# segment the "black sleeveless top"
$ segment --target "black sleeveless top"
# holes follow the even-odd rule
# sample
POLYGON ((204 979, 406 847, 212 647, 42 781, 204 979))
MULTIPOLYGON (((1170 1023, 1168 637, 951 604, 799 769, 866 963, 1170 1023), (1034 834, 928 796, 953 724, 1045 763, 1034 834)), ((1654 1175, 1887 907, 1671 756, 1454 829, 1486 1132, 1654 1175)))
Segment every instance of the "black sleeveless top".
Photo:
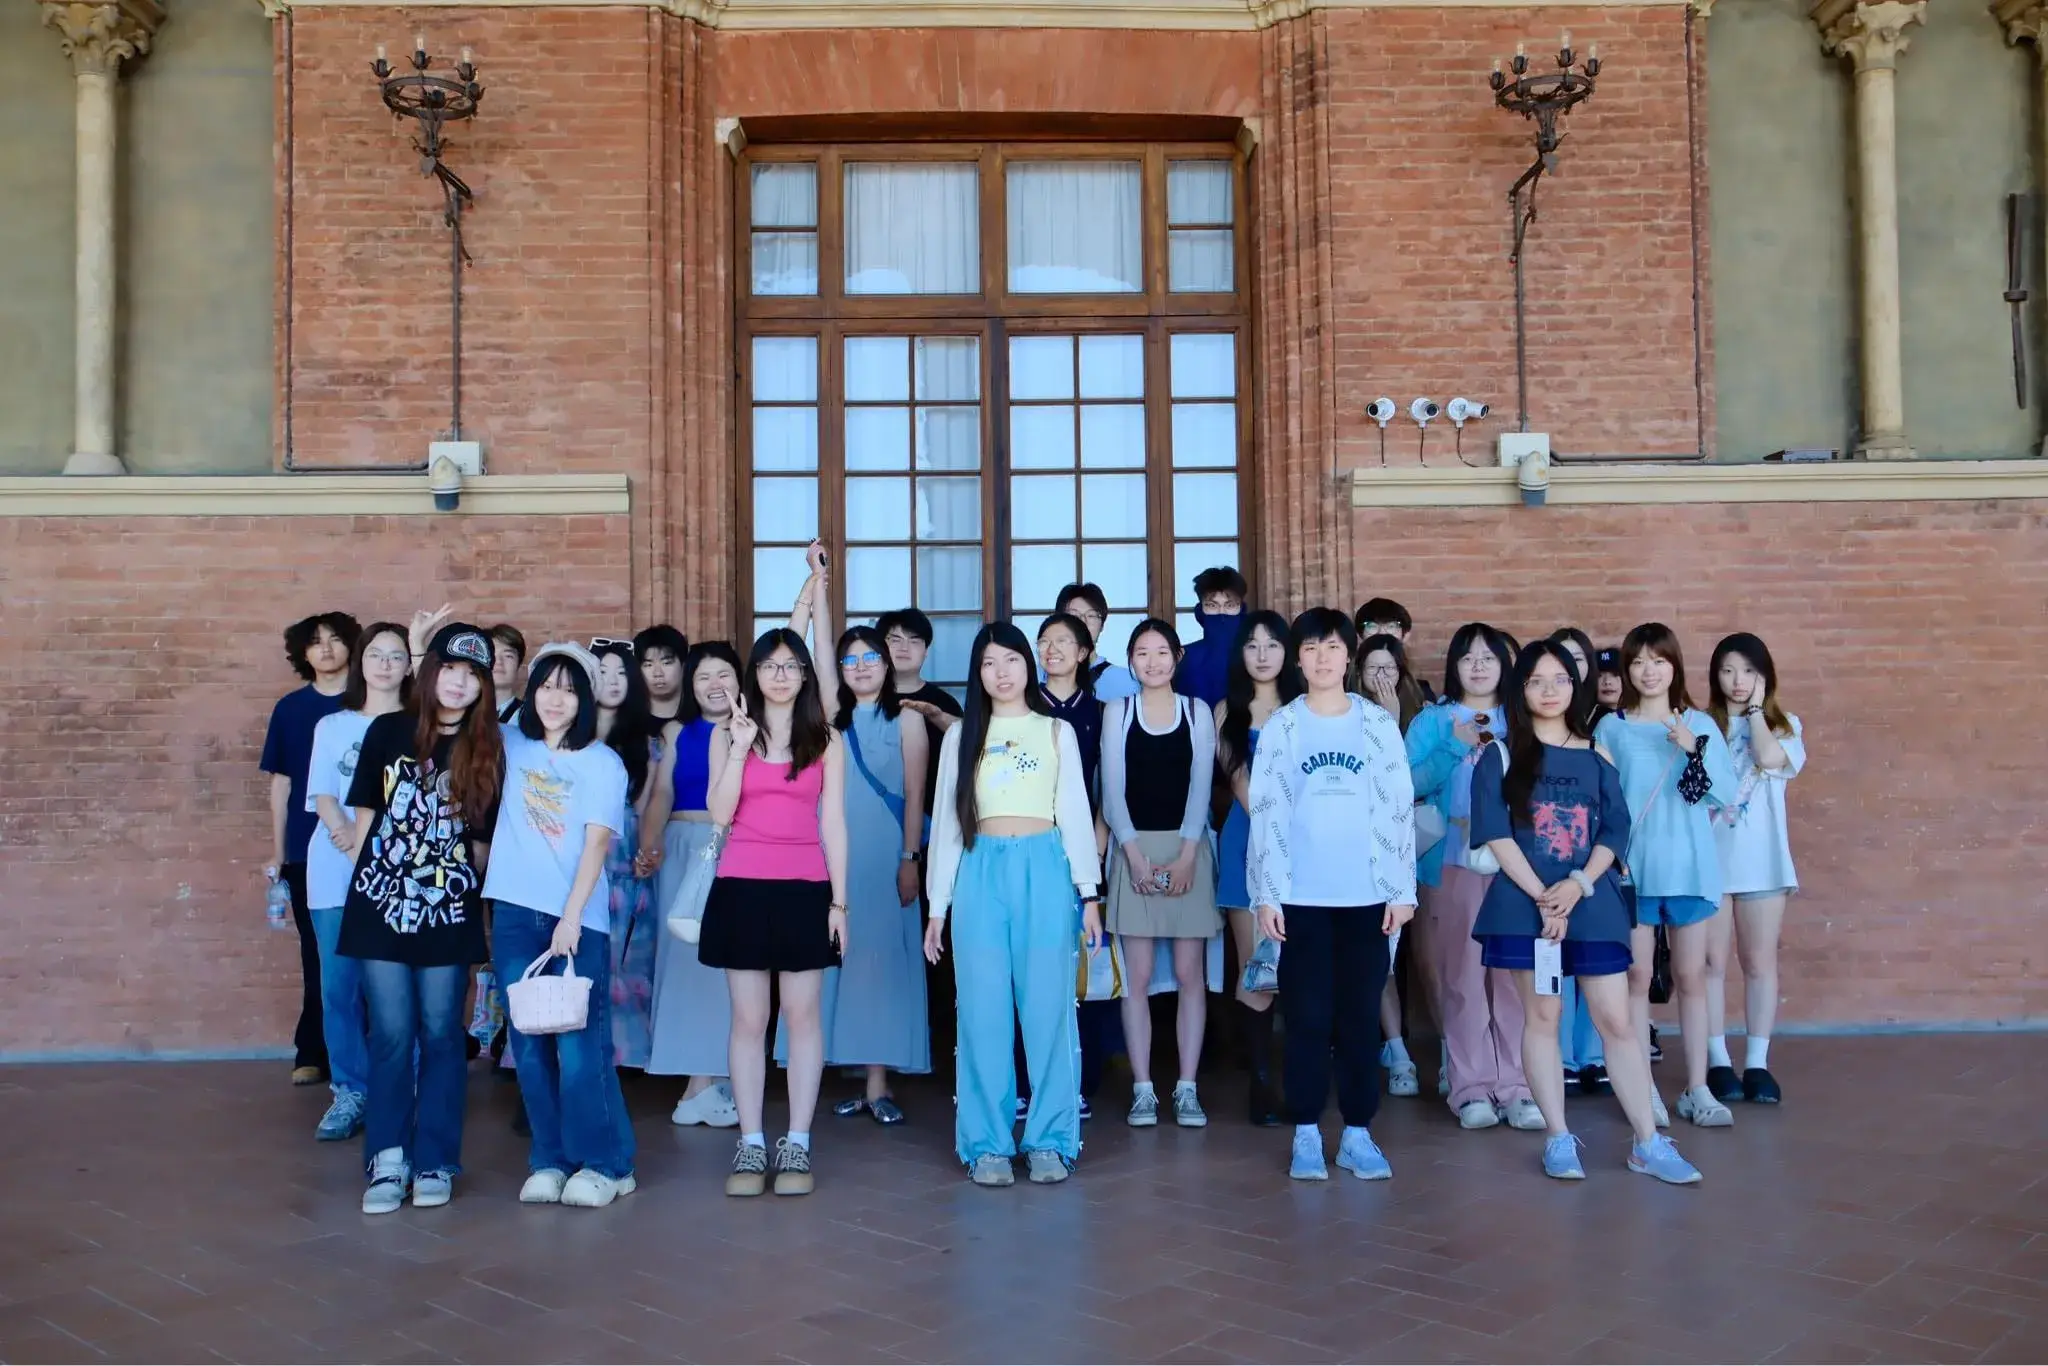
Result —
POLYGON ((1174 730, 1157 736, 1145 730, 1140 697, 1129 701, 1133 711, 1125 739, 1125 799, 1133 829, 1142 832, 1179 831, 1186 816, 1193 757, 1191 726, 1183 703, 1174 730))

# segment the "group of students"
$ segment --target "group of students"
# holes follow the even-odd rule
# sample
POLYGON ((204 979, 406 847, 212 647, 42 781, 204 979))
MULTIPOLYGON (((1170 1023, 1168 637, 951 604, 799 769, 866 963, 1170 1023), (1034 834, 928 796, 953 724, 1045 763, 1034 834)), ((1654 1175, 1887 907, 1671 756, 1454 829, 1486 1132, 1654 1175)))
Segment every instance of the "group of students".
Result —
POLYGON ((1454 633, 1439 699, 1408 665, 1406 610, 1379 598, 1357 611, 1247 612, 1243 576, 1221 567, 1196 579, 1202 639, 1185 645, 1169 620, 1139 622, 1121 665, 1095 656, 1108 605, 1093 584, 1071 584, 1032 639, 1008 621, 985 624, 972 643, 963 701, 921 678, 932 625, 913 608, 832 633, 829 574, 817 547, 788 625, 762 633, 744 659, 724 641, 690 644, 671 627, 527 652, 516 629, 448 622, 448 609, 360 629, 343 613, 307 619, 286 632, 287 653, 308 684, 277 704, 263 756, 273 781, 275 862, 294 895, 309 983, 294 1082, 331 1081, 318 1138, 366 1137, 369 1213, 446 1203, 459 1165, 472 971, 479 1000, 557 957, 594 983, 585 1029, 536 1037, 505 1027, 531 1145, 523 1202, 601 1206, 634 1189, 634 1142, 617 1068, 688 1078, 674 1121, 739 1129, 728 1195, 812 1190, 811 1129, 826 1068, 854 1068, 866 1081, 835 1113, 904 1123, 890 1076, 932 1070, 927 991, 955 1002, 955 1152, 978 1186, 1065 1180, 1109 1053, 1130 1058, 1133 1127, 1158 1125, 1150 993, 1177 990, 1174 1122, 1206 1125, 1196 1079, 1228 937, 1255 1125, 1294 1124, 1290 1175, 1327 1179, 1321 1120, 1334 1072, 1343 1125, 1336 1164, 1367 1180, 1392 1175, 1369 1130, 1381 1093, 1418 1094, 1391 967, 1406 962, 1410 1013, 1432 1012, 1445 1044, 1438 1089, 1464 1126, 1542 1129, 1546 1174, 1584 1177, 1563 1096, 1614 1091, 1634 1133, 1628 1166, 1677 1184, 1700 1178, 1660 1129, 1671 1122, 1650 1075, 1648 1004, 1656 934, 1667 934, 1689 1073, 1677 1113, 1704 1127, 1732 1123, 1726 1100, 1778 1101, 1767 1061, 1778 929, 1793 887, 1782 786, 1805 761, 1798 721, 1781 711, 1770 653, 1753 635, 1730 636, 1714 650, 1706 711, 1692 708, 1677 639, 1652 622, 1605 651, 1571 627, 1525 647, 1484 623, 1454 633), (1737 929, 1747 985, 1748 1067, 1734 1072, 1721 1033, 1722 974, 1737 929), (790 1125, 770 1151, 762 1115, 770 1054, 786 1069, 790 1125), (715 878, 688 926, 672 915, 692 864, 715 859, 715 878))

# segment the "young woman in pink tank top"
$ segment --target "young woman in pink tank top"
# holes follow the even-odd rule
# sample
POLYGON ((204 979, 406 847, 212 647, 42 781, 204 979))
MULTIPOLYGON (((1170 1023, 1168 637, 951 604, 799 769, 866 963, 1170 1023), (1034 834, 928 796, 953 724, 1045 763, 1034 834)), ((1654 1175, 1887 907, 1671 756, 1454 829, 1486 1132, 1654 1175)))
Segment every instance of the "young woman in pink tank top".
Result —
MULTIPOLYGON (((706 906, 698 950, 702 964, 725 970, 731 997, 730 1067, 741 1132, 727 1194, 752 1197, 765 1191, 769 1164, 763 1116, 771 972, 778 980, 789 1051, 790 1132, 776 1144, 774 1186, 780 1196, 811 1191, 810 1133, 823 1067, 821 992, 825 970, 837 967, 847 942, 846 893, 847 838, 843 800, 843 745, 826 720, 809 650, 794 632, 779 628, 762 634, 752 650, 726 744, 713 743, 707 801, 712 820, 730 831, 706 906)), ((824 592, 821 572, 806 589, 824 592)))

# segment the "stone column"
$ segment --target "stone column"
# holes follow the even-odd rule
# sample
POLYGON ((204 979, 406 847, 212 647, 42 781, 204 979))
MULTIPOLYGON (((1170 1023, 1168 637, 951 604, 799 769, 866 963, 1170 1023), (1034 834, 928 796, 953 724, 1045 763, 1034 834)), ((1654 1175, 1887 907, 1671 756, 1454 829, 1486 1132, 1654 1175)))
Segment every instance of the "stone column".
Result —
MULTIPOLYGON (((2003 24, 2008 43, 2014 45, 2030 40, 2034 43, 2037 59, 2038 92, 2036 110, 2041 123, 2039 134, 2039 151, 2048 166, 2048 4, 2041 0, 2001 0, 1992 7, 1997 19, 2003 24)), ((2036 293, 2048 289, 2048 233, 2044 233, 2040 249, 2043 253, 2042 266, 2036 293)), ((2048 458, 2048 438, 2044 438, 2040 454, 2048 458)))
POLYGON ((1811 12, 1827 52, 1848 57, 1854 67, 1857 177, 1857 221, 1861 348, 1862 430, 1856 453, 1859 458, 1877 460, 1911 459, 1914 455, 1905 434, 1901 337, 1896 159, 1895 70, 1898 55, 1909 45, 1903 30, 1924 20, 1927 0, 1819 0, 1811 12))
POLYGON ((76 75, 76 289, 75 434, 66 474, 120 474, 126 472, 116 451, 115 359, 116 325, 116 160, 117 138, 116 89, 122 61, 145 53, 165 14, 156 0, 41 0, 45 25, 56 28, 76 75))

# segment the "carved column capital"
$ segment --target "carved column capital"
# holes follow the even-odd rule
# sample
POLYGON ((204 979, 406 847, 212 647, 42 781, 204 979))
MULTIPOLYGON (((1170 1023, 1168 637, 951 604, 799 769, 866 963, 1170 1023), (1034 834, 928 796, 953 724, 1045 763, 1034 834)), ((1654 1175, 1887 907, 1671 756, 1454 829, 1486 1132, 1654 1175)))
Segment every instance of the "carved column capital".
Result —
POLYGON ((1702 20, 1710 18, 1716 0, 1688 0, 1688 7, 1696 17, 1702 20))
POLYGON ((1991 7, 1992 13, 2004 29, 2008 45, 2015 45, 2031 40, 2036 46, 2041 61, 2048 62, 2048 4, 2040 0, 1998 0, 1991 7))
POLYGON ((1877 0, 1868 3, 1857 0, 1818 0, 1809 13, 1820 30, 1824 49, 1831 54, 1848 56, 1857 72, 1895 68, 1899 54, 1910 45, 1904 31, 1913 24, 1925 22, 1926 0, 1877 0))
POLYGON ((56 29, 77 75, 118 76, 122 62, 146 53, 166 14, 157 0, 40 0, 45 25, 56 29))

